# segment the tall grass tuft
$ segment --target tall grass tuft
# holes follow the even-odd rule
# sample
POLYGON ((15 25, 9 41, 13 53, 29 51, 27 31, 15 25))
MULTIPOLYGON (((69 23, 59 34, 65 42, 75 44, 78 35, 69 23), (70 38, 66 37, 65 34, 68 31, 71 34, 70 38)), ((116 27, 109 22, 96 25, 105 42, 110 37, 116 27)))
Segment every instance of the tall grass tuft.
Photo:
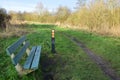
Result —
POLYGON ((20 25, 21 24, 17 25, 11 25, 7 26, 5 31, 0 32, 0 38, 7 38, 12 36, 17 37, 19 37, 28 33, 32 32, 30 29, 28 32, 28 30, 24 28, 24 24, 20 25))

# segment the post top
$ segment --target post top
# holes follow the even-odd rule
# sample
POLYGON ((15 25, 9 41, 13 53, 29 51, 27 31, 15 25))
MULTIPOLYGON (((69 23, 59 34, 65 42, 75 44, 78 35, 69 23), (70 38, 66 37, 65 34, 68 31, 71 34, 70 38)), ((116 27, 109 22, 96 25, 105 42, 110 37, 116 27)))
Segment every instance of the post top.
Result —
POLYGON ((56 30, 52 30, 53 34, 55 31, 56 30))

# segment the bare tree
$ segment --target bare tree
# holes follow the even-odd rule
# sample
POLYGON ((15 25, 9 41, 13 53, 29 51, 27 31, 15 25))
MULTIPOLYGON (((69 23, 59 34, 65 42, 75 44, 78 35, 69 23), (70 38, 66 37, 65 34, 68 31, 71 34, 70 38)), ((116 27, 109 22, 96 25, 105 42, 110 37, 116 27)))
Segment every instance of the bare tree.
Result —
POLYGON ((75 8, 79 9, 85 6, 87 1, 89 0, 78 0, 76 4, 77 4, 77 7, 75 8))
POLYGON ((42 15, 44 11, 44 5, 40 2, 36 5, 35 9, 36 7, 36 12, 40 15, 42 15))
POLYGON ((67 21, 67 19, 71 13, 70 9, 68 7, 64 6, 59 6, 59 8, 57 10, 56 15, 57 21, 64 22, 66 19, 67 21))

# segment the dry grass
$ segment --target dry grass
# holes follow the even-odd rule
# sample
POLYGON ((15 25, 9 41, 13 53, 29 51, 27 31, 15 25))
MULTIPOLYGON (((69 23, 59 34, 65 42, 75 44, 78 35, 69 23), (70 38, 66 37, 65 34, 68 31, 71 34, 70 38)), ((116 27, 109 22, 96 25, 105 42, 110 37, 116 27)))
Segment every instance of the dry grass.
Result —
POLYGON ((90 27, 84 26, 77 26, 66 24, 60 24, 62 25, 58 25, 63 28, 68 28, 76 30, 83 30, 89 32, 93 32, 101 35, 114 36, 119 37, 120 35, 120 26, 111 27, 111 28, 107 26, 99 27, 94 27, 91 29, 90 27))
POLYGON ((24 25, 25 26, 24 24, 20 25, 9 25, 6 29, 5 31, 1 32, 0 33, 0 38, 7 38, 13 36, 14 36, 18 37, 26 34, 31 32, 33 31, 25 29, 24 25))
POLYGON ((117 27, 110 27, 112 28, 106 27, 104 27, 100 29, 95 29, 94 33, 95 32, 103 35, 115 36, 118 36, 119 38, 120 34, 120 26, 115 26, 117 27))

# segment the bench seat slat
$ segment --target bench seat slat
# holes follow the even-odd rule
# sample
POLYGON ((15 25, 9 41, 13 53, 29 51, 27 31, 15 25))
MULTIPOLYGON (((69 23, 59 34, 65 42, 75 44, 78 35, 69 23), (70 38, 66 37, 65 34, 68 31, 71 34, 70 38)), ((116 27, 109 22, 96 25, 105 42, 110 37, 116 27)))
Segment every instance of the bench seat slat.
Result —
POLYGON ((25 69, 30 69, 30 67, 32 63, 33 58, 36 50, 36 46, 32 47, 32 49, 29 56, 28 56, 26 61, 25 62, 24 66, 22 67, 25 69))
POLYGON ((30 44, 31 43, 27 42, 26 43, 22 48, 18 54, 12 59, 14 60, 12 60, 14 65, 18 65, 17 64, 23 55, 30 44))
POLYGON ((15 52, 16 49, 26 40, 26 36, 22 36, 19 40, 14 43, 6 49, 8 55, 10 55, 15 52))
POLYGON ((33 61, 31 67, 31 69, 35 69, 33 70, 38 69, 39 62, 41 49, 41 46, 37 46, 37 47, 33 61))

